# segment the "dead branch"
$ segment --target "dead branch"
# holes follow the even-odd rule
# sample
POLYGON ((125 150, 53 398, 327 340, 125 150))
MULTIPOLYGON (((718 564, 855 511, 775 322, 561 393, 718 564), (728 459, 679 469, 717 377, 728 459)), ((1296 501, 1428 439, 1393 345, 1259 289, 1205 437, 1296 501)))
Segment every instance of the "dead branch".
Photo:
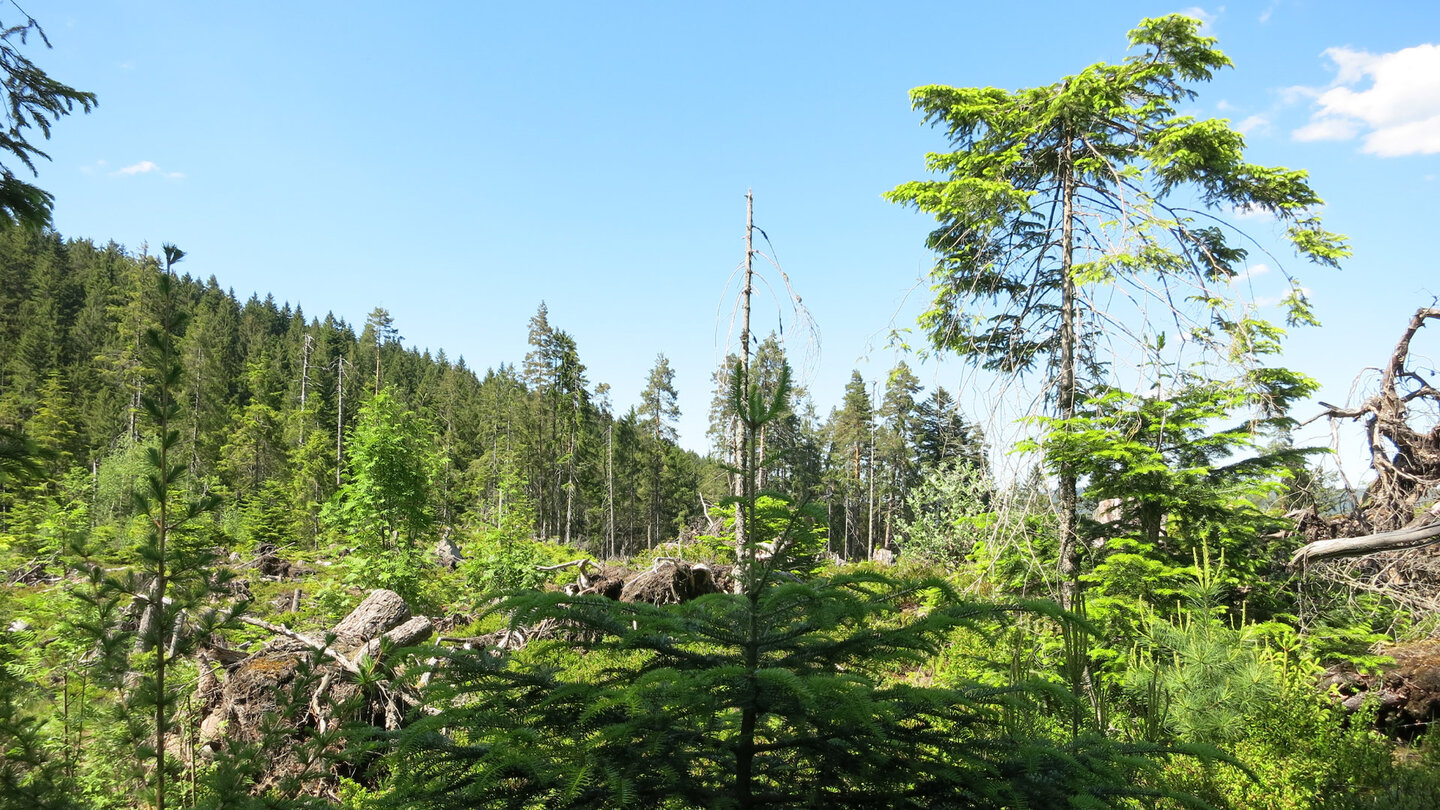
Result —
POLYGON ((325 644, 281 625, 274 624, 266 621, 247 616, 240 616, 240 621, 295 640, 320 653, 339 664, 341 668, 352 674, 359 674, 360 669, 354 662, 325 644))
POLYGON ((1297 549, 1289 563, 1292 567, 1332 558, 1361 556, 1381 552, 1416 548, 1440 542, 1440 523, 1434 523, 1422 527, 1399 530, 1352 538, 1340 538, 1314 542, 1297 549))
POLYGON ((536 566, 536 570, 541 571, 551 572, 577 566, 581 568, 582 574, 586 567, 595 565, 588 557, 567 562, 548 566, 536 566))
POLYGON ((1440 485, 1440 422, 1422 432, 1409 423, 1417 405, 1426 401, 1440 408, 1440 392, 1407 367, 1412 340, 1429 319, 1440 319, 1440 307, 1419 308, 1409 321, 1381 374, 1379 390, 1357 407, 1340 407, 1321 402, 1326 410, 1316 418, 1327 418, 1333 422, 1363 420, 1372 466, 1377 476, 1354 513, 1332 521, 1333 535, 1364 535, 1350 539, 1369 542, 1373 536, 1387 536, 1377 543, 1383 547, 1393 539, 1392 532, 1417 528, 1416 510, 1440 485))

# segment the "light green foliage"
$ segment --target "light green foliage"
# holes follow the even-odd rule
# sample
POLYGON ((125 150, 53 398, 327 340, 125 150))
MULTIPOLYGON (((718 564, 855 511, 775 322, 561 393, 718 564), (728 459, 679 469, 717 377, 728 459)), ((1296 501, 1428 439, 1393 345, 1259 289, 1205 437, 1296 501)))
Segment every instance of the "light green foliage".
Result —
MULTIPOLYGON (((787 543, 789 549, 785 560, 789 570, 797 572, 818 570, 827 539, 824 511, 816 504, 808 503, 797 506, 786 499, 775 495, 759 495, 756 499, 754 532, 756 542, 769 549, 779 542, 787 543)), ((701 535, 696 537, 693 546, 686 546, 684 551, 686 558, 733 564, 737 550, 734 538, 734 513, 722 514, 720 523, 725 533, 718 535, 701 535)))
POLYGON ((338 541, 355 544, 355 550, 345 560, 351 583, 364 588, 388 588, 410 599, 418 598, 435 520, 432 482, 438 470, 433 436, 423 420, 397 403, 393 389, 385 388, 363 406, 347 443, 347 480, 322 511, 322 521, 338 541))
MULTIPOLYGON (((34 629, 16 630, 11 623, 19 621, 30 627, 41 626, 42 618, 36 615, 35 605, 10 588, 0 588, 0 654, 0 807, 4 810, 66 810, 80 806, 73 794, 75 784, 70 753, 54 740, 55 718, 41 711, 48 703, 42 676, 58 656, 59 650, 45 650, 42 633, 34 629)), ((62 722, 62 735, 69 730, 67 714, 62 722)), ((9 551, 0 540, 0 560, 9 551)))
POLYGON ((1181 759, 1170 760, 1164 775, 1165 784, 1189 792, 1214 806, 1264 810, 1428 810, 1440 804, 1440 750, 1429 740, 1410 750, 1400 750, 1372 729, 1373 709, 1346 717, 1325 698, 1315 692, 1311 672, 1294 669, 1280 680, 1280 695, 1243 721, 1239 739, 1223 748, 1246 765, 1251 774, 1181 759))
POLYGON ((398 403, 392 388, 383 390, 363 406, 349 437, 346 469, 349 476, 326 516, 334 527, 372 550, 386 550, 412 545, 424 538, 435 524, 430 487, 436 471, 432 435, 421 419, 398 403))
POLYGON ((737 502, 747 530, 738 571, 741 593, 709 595, 671 607, 551 594, 515 596, 498 606, 516 628, 564 626, 567 634, 511 656, 456 650, 434 672, 436 687, 428 696, 437 713, 419 717, 400 737, 382 807, 512 806, 519 807, 933 807, 1117 807, 1159 791, 1137 783, 1137 774, 1155 770, 1154 749, 1122 746, 1099 737, 1071 736, 1059 741, 1011 734, 999 720, 1008 689, 963 682, 949 688, 917 685, 895 675, 919 670, 960 630, 983 634, 1010 610, 1025 609, 1060 617, 1053 604, 994 606, 967 602, 943 579, 904 580, 866 571, 797 578, 793 554, 809 545, 797 532, 819 536, 796 511, 775 500, 763 510, 754 492, 756 428, 784 411, 784 378, 773 398, 736 382, 730 403, 742 424, 745 496, 737 502))
POLYGON ((1229 581, 1247 583, 1251 609, 1266 617, 1292 604, 1281 583, 1264 581, 1282 566, 1288 549, 1277 541, 1289 523, 1266 509, 1285 489, 1294 469, 1319 450, 1297 449, 1271 441, 1294 424, 1286 414, 1291 402, 1313 390, 1312 380, 1280 369, 1267 369, 1228 383, 1186 375, 1174 380, 1173 390, 1144 396, 1109 389, 1085 401, 1076 417, 1068 420, 1040 419, 1049 430, 1043 443, 1029 442, 1022 449, 1042 449, 1051 469, 1069 468, 1084 477, 1086 498, 1104 506, 1097 519, 1083 524, 1092 570, 1082 578, 1091 588, 1089 603, 1093 617, 1127 622, 1120 635, 1130 632, 1143 603, 1164 610, 1173 604, 1193 558, 1207 548, 1225 556, 1229 581))
POLYGON ((77 567, 88 581, 73 590, 82 607, 72 625, 90 636, 98 651, 93 677, 103 685, 127 684, 116 709, 124 722, 112 728, 112 742, 130 751, 129 777, 152 806, 164 810, 171 793, 179 795, 179 764, 169 755, 169 742, 179 720, 179 681, 185 676, 183 664, 198 642, 233 624, 245 605, 215 606, 212 589, 227 578, 217 572, 213 582, 209 568, 213 558, 202 518, 216 506, 214 496, 189 497, 180 485, 187 466, 177 463, 181 406, 177 399, 183 374, 176 349, 176 336, 185 330, 186 314, 177 307, 173 265, 185 255, 177 248, 166 244, 164 270, 157 276, 154 309, 155 327, 145 331, 146 365, 153 377, 140 402, 153 435, 142 442, 148 467, 134 496, 145 528, 134 558, 117 572, 109 572, 88 556, 83 535, 76 541, 77 567), (132 632, 116 621, 126 604, 139 625, 132 632))
MULTIPOLYGON (((1348 252, 1343 238, 1324 231, 1315 212, 1321 203, 1301 172, 1254 165, 1244 161, 1244 138, 1225 121, 1198 120, 1177 110, 1197 94, 1191 88, 1231 63, 1193 18, 1172 15, 1144 21, 1129 34, 1134 53, 1119 64, 1098 63, 1050 85, 1010 92, 993 88, 920 87, 911 92, 913 106, 944 131, 955 151, 927 155, 927 169, 940 178, 905 183, 888 193, 888 199, 934 215, 940 224, 926 243, 938 256, 930 275, 936 299, 920 321, 936 349, 953 351, 986 369, 1016 375, 1041 368, 1050 383, 1044 390, 1063 421, 1072 418, 1088 387, 1106 378, 1111 357, 1101 354, 1119 335, 1142 354, 1117 358, 1130 365, 1164 358, 1164 337, 1155 333, 1152 318, 1179 325, 1184 346, 1199 347, 1212 361, 1250 368, 1260 356, 1276 352, 1282 331, 1230 296, 1227 285, 1246 268, 1247 252, 1216 216, 1237 209, 1264 211, 1281 223, 1295 252, 1311 262, 1334 267, 1348 252), (1129 313, 1109 305, 1126 299, 1136 304, 1129 313)), ((1077 601, 1081 567, 1077 485, 1081 473, 1066 459, 1054 459, 1059 485, 1059 564, 1065 604, 1077 601)), ((1314 322, 1301 288, 1293 283, 1285 318, 1291 324, 1314 322)))
POLYGON ((467 587, 479 600, 522 589, 537 587, 549 578, 545 573, 537 570, 537 566, 557 562, 546 550, 549 544, 539 543, 531 539, 535 518, 535 508, 513 466, 508 465, 501 478, 500 489, 504 506, 498 517, 498 525, 480 532, 465 544, 463 550, 468 557, 460 566, 467 587))
POLYGON ((931 468, 908 499, 908 508, 915 518, 900 527, 900 550, 907 560, 950 568, 970 559, 978 546, 989 541, 992 548, 1006 542, 996 537, 1002 531, 998 509, 1002 508, 994 483, 983 470, 970 464, 951 462, 931 468))
POLYGON ((915 517, 900 527, 898 543, 903 563, 935 566, 987 590, 1031 596, 1052 596, 1056 593, 1053 561, 1056 547, 1055 524, 1050 498, 1038 485, 1015 484, 1000 490, 983 468, 962 457, 929 468, 924 478, 909 496, 908 509, 915 517))
MULTIPOLYGON (((935 306, 921 318, 935 343, 1003 371, 1023 370, 1060 351, 1061 251, 1077 247, 1070 279, 1080 286, 1152 277, 1162 284, 1186 283, 1203 306, 1215 310, 1197 324, 1195 336, 1210 340, 1229 335, 1244 354, 1252 354, 1270 331, 1250 314, 1227 315, 1223 284, 1241 271, 1246 255, 1217 224, 1186 206, 1194 196, 1211 211, 1242 208, 1266 211, 1282 222, 1296 251, 1311 261, 1330 266, 1348 254, 1343 239, 1323 230, 1315 213, 1321 202, 1308 185, 1305 173, 1245 163, 1243 138, 1223 120, 1199 120, 1176 111, 1196 94, 1190 87, 1231 64, 1193 19, 1174 15, 1145 21, 1129 35, 1136 53, 1119 64, 1099 63, 1051 85, 1010 92, 992 88, 921 87, 911 92, 912 104, 945 133, 957 151, 927 155, 927 168, 945 178, 902 184, 886 196, 936 216, 942 223, 928 243, 940 256, 932 273, 936 294, 935 306), (1001 303, 996 315, 976 316, 971 302, 986 299, 1001 303), (1065 188, 1081 191, 1084 200, 1062 214, 1065 188), (1062 226, 1075 228, 1070 247, 1058 241, 1062 226)), ((1308 308, 1297 287, 1286 316, 1293 322, 1308 320, 1308 308)))
POLYGON ((1147 615, 1124 675, 1127 693, 1144 707, 1138 716, 1151 719, 1151 726, 1189 741, 1212 743, 1233 742, 1247 735, 1246 723, 1280 698, 1282 689, 1282 670, 1252 625, 1233 623, 1224 617, 1224 582, 1217 567, 1206 563, 1198 567, 1180 596, 1183 607, 1173 618, 1165 619, 1153 613, 1147 615))
POLYGON ((993 607, 963 603, 942 581, 900 582, 869 573, 767 585, 754 601, 743 595, 715 595, 678 606, 626 605, 599 598, 525 597, 505 604, 519 627, 559 620, 584 631, 578 639, 547 648, 559 670, 546 666, 535 649, 509 659, 485 653, 454 653, 435 674, 446 685, 429 697, 444 709, 434 718, 420 718, 402 737, 386 807, 442 807, 448 802, 573 807, 650 806, 700 807, 791 806, 940 806, 961 796, 966 806, 1122 806, 1124 797, 1148 792, 1133 785, 1134 768, 1145 769, 1145 760, 1127 758, 1124 747, 1087 738, 1068 745, 1007 736, 999 720, 1003 692, 967 685, 943 690, 895 683, 890 674, 924 662, 957 627, 987 625, 999 615, 993 607), (941 594, 924 616, 906 610, 907 596, 927 591, 941 594), (575 646, 609 665, 571 672, 575 646))

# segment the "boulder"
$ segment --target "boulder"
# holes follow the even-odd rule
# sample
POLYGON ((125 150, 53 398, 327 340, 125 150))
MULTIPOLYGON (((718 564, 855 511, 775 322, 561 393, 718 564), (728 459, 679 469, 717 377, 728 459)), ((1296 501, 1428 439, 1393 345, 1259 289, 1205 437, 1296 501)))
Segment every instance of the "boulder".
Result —
POLYGON ((437 562, 442 566, 448 569, 454 570, 463 562, 464 558, 459 548, 447 535, 439 540, 434 551, 437 562))

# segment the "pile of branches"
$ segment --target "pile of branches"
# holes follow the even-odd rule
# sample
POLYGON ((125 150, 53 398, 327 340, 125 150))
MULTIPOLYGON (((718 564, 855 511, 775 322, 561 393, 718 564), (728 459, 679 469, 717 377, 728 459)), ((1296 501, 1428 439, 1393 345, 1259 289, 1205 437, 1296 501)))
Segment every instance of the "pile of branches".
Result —
POLYGON ((657 557, 649 568, 637 571, 616 566, 595 564, 591 559, 581 559, 553 566, 544 566, 539 569, 546 572, 575 567, 577 573, 576 580, 563 588, 567 595, 599 595, 622 602, 636 603, 643 602, 658 605, 683 603, 707 594, 726 592, 734 590, 733 566, 691 562, 675 557, 657 557))
POLYGON ((250 768, 256 796, 271 790, 335 796, 339 777, 359 772, 333 769, 338 762, 353 770, 364 764, 347 760, 341 728, 359 725, 395 731, 416 704, 414 687, 391 659, 390 651, 423 642, 430 637, 434 626, 428 617, 413 615, 408 604, 396 592, 374 589, 350 614, 323 635, 304 634, 288 627, 245 616, 242 621, 272 633, 273 639, 249 655, 213 644, 199 653, 196 701, 201 719, 198 735, 199 757, 212 758, 227 747, 250 768))

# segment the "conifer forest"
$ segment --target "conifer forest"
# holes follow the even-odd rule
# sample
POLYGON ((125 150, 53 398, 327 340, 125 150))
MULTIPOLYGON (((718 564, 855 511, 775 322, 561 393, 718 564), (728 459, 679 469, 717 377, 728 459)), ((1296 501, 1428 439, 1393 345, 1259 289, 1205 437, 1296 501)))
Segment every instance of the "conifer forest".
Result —
POLYGON ((1001 440, 954 386, 927 385, 905 360, 876 380, 855 371, 843 391, 807 391, 783 334, 750 328, 750 233, 736 334, 707 391, 684 391, 686 409, 709 408, 708 452, 682 448, 673 359, 657 353, 636 402, 617 402, 570 332, 537 300, 522 356, 468 361, 408 345, 383 306, 358 324, 260 292, 239 294, 177 245, 131 247, 54 229, 43 142, 104 100, 47 74, 41 24, 8 8, 0 38, 0 88, 8 115, 0 161, 0 809, 73 810, 124 808, 1417 808, 1440 808, 1440 743, 1427 730, 1440 713, 1440 398, 1428 369, 1440 308, 1376 328, 1397 338, 1368 399, 1301 413, 1317 381, 1281 363, 1286 339, 1320 326, 1302 281, 1308 270, 1343 266, 1351 251, 1303 170, 1248 163, 1244 136, 1225 121, 1189 116, 1184 105, 1231 61, 1194 18, 1143 19, 1108 61, 1024 90, 923 85, 909 95, 935 149, 879 195, 933 224, 926 310, 912 329, 914 342, 992 377, 1035 386, 1037 410, 1001 440), (1290 287, 1272 322, 1230 294, 1256 242, 1212 212, 1262 210, 1276 221, 1290 287), (1363 484, 1338 479, 1292 431, 1312 417, 1362 436, 1374 469, 1363 484), (1098 289, 1120 289, 1136 309, 1120 313, 1098 289), (994 469, 1000 457, 1028 459, 1020 476, 994 469))

